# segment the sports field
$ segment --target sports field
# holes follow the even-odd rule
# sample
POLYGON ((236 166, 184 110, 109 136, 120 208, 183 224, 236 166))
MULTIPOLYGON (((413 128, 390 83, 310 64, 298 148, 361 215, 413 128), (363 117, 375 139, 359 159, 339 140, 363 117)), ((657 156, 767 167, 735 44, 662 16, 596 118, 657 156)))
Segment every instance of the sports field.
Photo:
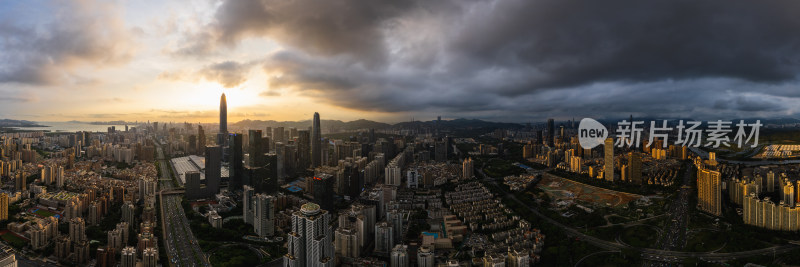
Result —
POLYGON ((542 180, 538 183, 538 187, 544 191, 554 200, 574 200, 598 206, 616 206, 625 205, 630 202, 643 197, 639 195, 605 189, 584 184, 549 174, 544 174, 542 180))

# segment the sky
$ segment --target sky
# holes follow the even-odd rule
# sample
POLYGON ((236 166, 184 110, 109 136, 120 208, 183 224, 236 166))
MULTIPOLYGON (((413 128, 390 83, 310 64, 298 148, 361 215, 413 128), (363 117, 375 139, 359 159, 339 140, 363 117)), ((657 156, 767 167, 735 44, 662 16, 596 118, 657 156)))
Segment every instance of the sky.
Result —
POLYGON ((404 0, 382 1, 344 0, 188 0, 96 1, 92 0, 24 1, 0 0, 0 118, 40 121, 104 120, 213 122, 218 120, 219 95, 227 93, 229 120, 309 120, 316 111, 325 119, 351 120, 366 119, 389 122, 443 118, 472 118, 508 122, 540 121, 546 118, 611 118, 631 115, 658 118, 688 117, 706 119, 793 117, 800 113, 798 70, 800 66, 800 1, 691 1, 457 0, 404 0))

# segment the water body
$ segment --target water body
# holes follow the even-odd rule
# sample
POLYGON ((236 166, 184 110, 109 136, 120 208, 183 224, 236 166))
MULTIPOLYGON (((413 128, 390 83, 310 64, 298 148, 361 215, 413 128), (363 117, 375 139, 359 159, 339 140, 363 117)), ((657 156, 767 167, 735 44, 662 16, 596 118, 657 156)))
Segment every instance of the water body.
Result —
MULTIPOLYGON (((108 127, 115 126, 116 131, 124 131, 126 125, 101 125, 79 122, 37 122, 37 124, 45 126, 46 127, 10 127, 15 129, 35 131, 63 132, 76 132, 80 131, 97 132, 107 132, 108 127)), ((135 125, 127 125, 130 127, 135 125)))

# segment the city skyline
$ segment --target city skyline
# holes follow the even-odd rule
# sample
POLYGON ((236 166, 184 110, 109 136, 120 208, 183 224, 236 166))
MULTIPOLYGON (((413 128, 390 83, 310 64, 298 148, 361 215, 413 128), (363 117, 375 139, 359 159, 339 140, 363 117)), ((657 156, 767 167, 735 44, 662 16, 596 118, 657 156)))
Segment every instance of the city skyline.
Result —
POLYGON ((798 62, 792 53, 800 42, 795 33, 800 23, 790 12, 798 3, 787 1, 730 5, 718 0, 695 6, 687 1, 633 5, 618 1, 577 6, 575 2, 506 1, 374 3, 362 6, 346 0, 317 6, 308 1, 193 1, 188 9, 186 3, 152 1, 104 2, 86 1, 10 1, 1 4, 0 53, 0 118, 46 121, 134 120, 210 122, 216 119, 216 96, 224 92, 228 96, 230 121, 259 120, 293 121, 311 117, 315 111, 343 121, 361 119, 394 122, 437 115, 519 123, 547 118, 584 117, 606 118, 627 116, 719 118, 789 117, 798 115, 797 74, 798 62), (565 13, 571 16, 547 16, 565 13), (592 22, 596 27, 582 27, 592 22))

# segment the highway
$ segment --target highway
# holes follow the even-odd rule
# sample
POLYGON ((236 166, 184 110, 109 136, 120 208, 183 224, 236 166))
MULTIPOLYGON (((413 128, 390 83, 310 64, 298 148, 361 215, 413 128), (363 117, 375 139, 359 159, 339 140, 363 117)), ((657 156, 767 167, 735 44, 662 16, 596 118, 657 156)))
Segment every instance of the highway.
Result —
POLYGON ((761 255, 771 255, 785 253, 798 247, 790 244, 747 251, 726 253, 704 252, 688 252, 659 249, 639 248, 616 242, 608 241, 582 233, 576 229, 560 223, 552 219, 541 213, 535 208, 517 198, 514 194, 507 192, 497 184, 496 180, 487 176, 482 170, 482 168, 477 168, 477 172, 483 177, 483 180, 493 185, 510 199, 527 208, 536 216, 561 229, 568 235, 573 237, 577 237, 595 246, 606 250, 619 251, 623 249, 632 249, 642 253, 642 259, 665 262, 680 262, 687 258, 696 258, 707 261, 713 261, 718 262, 761 255))
POLYGON ((211 266, 193 234, 187 218, 181 205, 181 196, 173 194, 162 194, 173 189, 173 181, 170 173, 170 165, 169 161, 165 160, 160 144, 157 149, 160 172, 161 172, 159 193, 163 232, 163 236, 166 250, 170 266, 211 266))

